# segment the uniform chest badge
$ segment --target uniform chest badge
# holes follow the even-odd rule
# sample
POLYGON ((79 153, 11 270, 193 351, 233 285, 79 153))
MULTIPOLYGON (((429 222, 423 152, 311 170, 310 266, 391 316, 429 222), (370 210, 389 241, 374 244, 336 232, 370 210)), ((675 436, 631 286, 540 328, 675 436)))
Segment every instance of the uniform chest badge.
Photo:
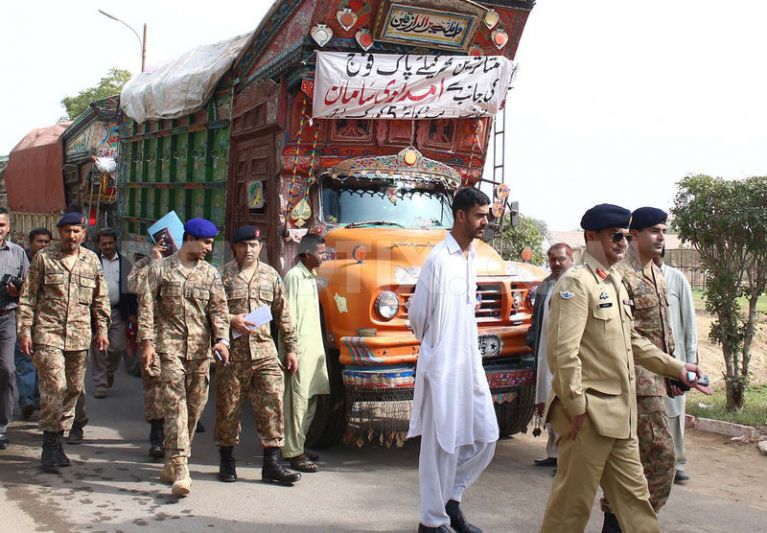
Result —
POLYGON ((599 296, 599 300, 608 300, 609 298, 609 296, 603 289, 599 296))
POLYGON ((560 297, 565 300, 567 300, 572 299, 575 295, 575 294, 569 291, 561 291, 560 293, 560 297))

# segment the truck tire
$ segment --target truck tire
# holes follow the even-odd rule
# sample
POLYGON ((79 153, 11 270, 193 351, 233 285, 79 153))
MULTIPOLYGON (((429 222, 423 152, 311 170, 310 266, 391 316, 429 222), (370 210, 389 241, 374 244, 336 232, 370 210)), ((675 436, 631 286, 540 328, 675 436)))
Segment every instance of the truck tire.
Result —
POLYGON ((318 396, 315 415, 306 437, 306 446, 310 448, 324 448, 332 446, 341 441, 348 422, 349 411, 347 407, 346 397, 342 374, 342 366, 339 362, 339 351, 335 349, 328 349, 326 361, 330 385, 330 394, 318 396))
POLYGON ((501 437, 510 436, 520 432, 526 432, 528 425, 533 418, 535 407, 534 403, 535 387, 532 385, 519 388, 517 397, 510 401, 499 404, 495 402, 494 406, 499 428, 499 433, 501 437))

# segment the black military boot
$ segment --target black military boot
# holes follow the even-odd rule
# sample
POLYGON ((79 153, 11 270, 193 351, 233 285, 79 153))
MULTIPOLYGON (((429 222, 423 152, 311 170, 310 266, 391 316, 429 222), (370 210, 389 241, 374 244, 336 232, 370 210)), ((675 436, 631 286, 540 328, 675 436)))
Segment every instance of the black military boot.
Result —
POLYGON ((58 466, 67 467, 71 465, 71 462, 64 452, 63 444, 64 442, 64 431, 62 430, 58 432, 56 440, 56 453, 58 464, 58 466))
POLYGON ((425 526, 419 522, 418 533, 450 533, 450 529, 444 525, 437 527, 433 527, 425 526))
POLYGON ((43 431, 43 436, 41 462, 43 470, 47 472, 58 472, 59 460, 57 448, 58 432, 43 431))
POLYGON ((602 533, 622 533, 622 531, 616 516, 614 513, 608 511, 604 513, 604 520, 603 524, 602 533))
POLYGON ((454 500, 449 500, 445 507, 446 512, 450 518, 450 525, 453 530, 458 533, 482 533, 481 529, 469 523, 461 511, 459 502, 454 500))
POLYGON ((150 421, 151 426, 149 438, 150 444, 149 452, 148 453, 150 457, 157 458, 164 458, 164 421, 160 419, 150 421))
POLYGON ((264 454, 262 470, 262 481, 274 482, 289 485, 297 481, 301 478, 301 474, 286 470, 282 463, 282 457, 280 448, 269 447, 264 449, 264 454))
POLYGON ((77 423, 73 423, 68 435, 67 440, 67 444, 74 445, 82 443, 84 436, 84 432, 83 428, 84 426, 77 423))
POLYGON ((219 447, 220 463, 218 477, 221 482, 233 482, 237 481, 236 464, 233 454, 233 446, 224 446, 219 447))

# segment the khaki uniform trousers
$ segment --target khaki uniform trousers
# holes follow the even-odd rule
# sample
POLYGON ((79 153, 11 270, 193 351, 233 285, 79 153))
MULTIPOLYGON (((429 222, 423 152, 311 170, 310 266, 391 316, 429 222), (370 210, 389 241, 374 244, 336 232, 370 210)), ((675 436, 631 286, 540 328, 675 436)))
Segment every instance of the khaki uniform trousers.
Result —
POLYGON ((561 404, 557 401, 551 408, 550 418, 554 431, 560 436, 558 441, 559 453, 557 473, 547 506, 541 533, 581 533, 587 525, 597 490, 600 485, 612 506, 624 533, 661 533, 655 512, 649 502, 650 495, 639 456, 638 438, 617 439, 603 436, 597 433, 587 416, 575 440, 568 438, 571 423, 561 404))
POLYGON ((181 456, 186 457, 191 457, 191 445, 195 432, 196 425, 200 418, 208 399, 210 362, 209 358, 187 360, 171 355, 163 353, 159 355, 161 363, 161 377, 163 389, 164 439, 165 456, 170 459, 181 456))

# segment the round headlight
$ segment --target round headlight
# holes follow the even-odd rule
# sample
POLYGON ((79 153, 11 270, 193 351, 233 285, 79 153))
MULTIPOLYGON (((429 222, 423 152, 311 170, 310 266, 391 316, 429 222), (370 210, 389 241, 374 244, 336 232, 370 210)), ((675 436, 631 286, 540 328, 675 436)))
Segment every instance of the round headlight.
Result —
POLYGON ((392 319, 398 312, 400 304, 398 296, 393 291, 382 291, 375 300, 375 308, 380 317, 386 320, 392 319))

